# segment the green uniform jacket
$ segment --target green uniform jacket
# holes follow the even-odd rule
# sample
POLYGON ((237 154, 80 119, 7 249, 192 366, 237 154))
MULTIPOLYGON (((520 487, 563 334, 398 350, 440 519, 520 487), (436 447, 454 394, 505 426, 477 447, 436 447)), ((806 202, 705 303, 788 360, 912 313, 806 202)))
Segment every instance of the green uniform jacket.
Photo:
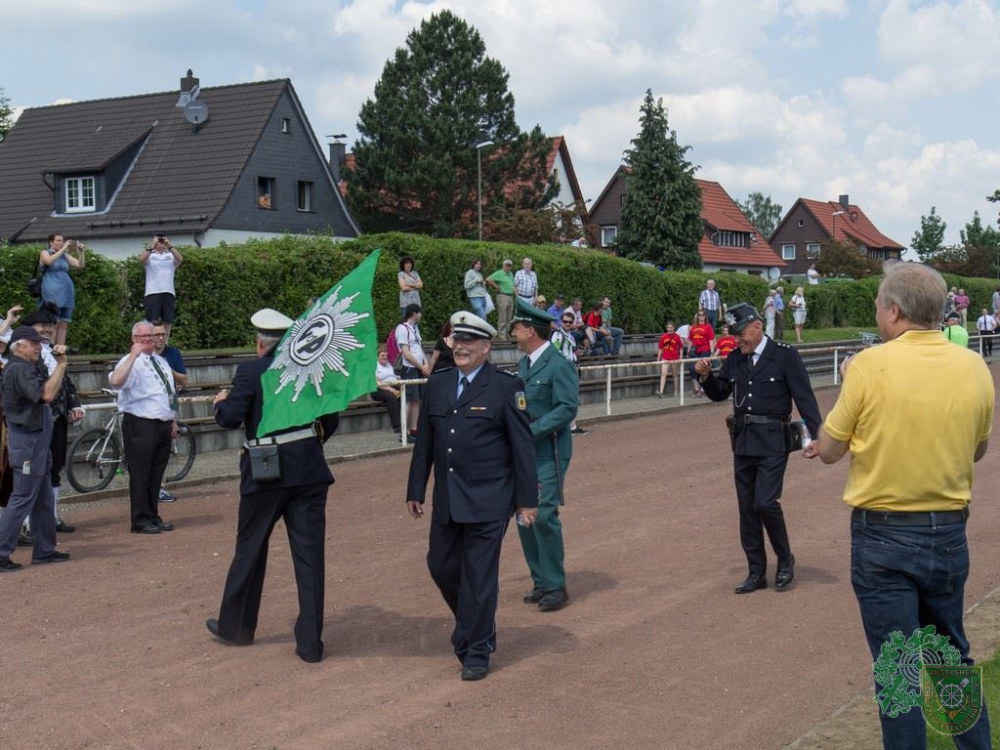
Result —
POLYGON ((572 454, 572 438, 569 427, 577 415, 579 399, 579 385, 576 370, 554 347, 549 346, 540 356, 536 363, 529 368, 529 357, 523 357, 518 364, 519 375, 525 384, 528 409, 531 420, 531 431, 535 439, 535 453, 538 460, 552 460, 555 456, 551 435, 555 434, 560 460, 568 460, 572 454))

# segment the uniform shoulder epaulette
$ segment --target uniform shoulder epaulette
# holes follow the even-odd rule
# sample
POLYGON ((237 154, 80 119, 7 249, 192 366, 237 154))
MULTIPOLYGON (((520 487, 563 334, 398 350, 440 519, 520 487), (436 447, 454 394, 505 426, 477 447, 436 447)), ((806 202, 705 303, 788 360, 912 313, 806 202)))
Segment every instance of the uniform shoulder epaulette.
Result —
POLYGON ((514 371, 496 368, 496 372, 501 373, 509 377, 515 378, 518 377, 518 373, 514 371))

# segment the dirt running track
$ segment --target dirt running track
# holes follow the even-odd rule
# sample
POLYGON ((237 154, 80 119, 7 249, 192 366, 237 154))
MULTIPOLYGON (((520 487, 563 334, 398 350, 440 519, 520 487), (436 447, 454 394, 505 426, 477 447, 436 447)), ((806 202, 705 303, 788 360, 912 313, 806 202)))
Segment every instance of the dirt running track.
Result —
MULTIPOLYGON (((714 405, 598 425, 576 444, 564 512, 571 607, 545 615, 520 601, 529 584, 515 533, 509 533, 502 561, 499 645, 487 680, 463 684, 449 643, 450 619, 425 567, 427 522, 408 518, 402 503, 408 455, 339 464, 328 507, 326 658, 316 666, 296 659, 291 632, 297 601, 282 527, 276 532, 256 643, 248 648, 224 647, 210 638, 203 621, 215 615, 233 544, 237 488, 232 482, 190 491, 162 512, 178 529, 152 538, 129 534, 125 500, 80 504, 69 510, 80 531, 61 538, 73 561, 0 576, 4 613, 0 630, 0 749, 275 749, 279 750, 517 748, 573 749, 782 748, 867 687, 870 666, 849 579, 849 514, 840 499, 848 462, 832 467, 792 457, 783 502, 798 563, 795 588, 735 597, 732 586, 745 575, 723 419, 728 406, 714 405)), ((974 565, 967 592, 970 606, 999 585, 1000 512, 994 500, 1000 481, 996 448, 977 468, 976 499, 970 527, 974 565)), ((835 390, 819 394, 824 413, 832 406, 835 390)))

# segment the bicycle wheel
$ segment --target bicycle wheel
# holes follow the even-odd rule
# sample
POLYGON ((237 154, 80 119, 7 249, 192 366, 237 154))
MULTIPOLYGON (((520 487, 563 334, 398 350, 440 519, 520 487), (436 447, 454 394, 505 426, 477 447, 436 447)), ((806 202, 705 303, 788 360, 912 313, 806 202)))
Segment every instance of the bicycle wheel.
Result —
POLYGON ((164 482, 174 482, 183 479, 189 472, 194 462, 197 451, 195 438, 188 425, 178 423, 178 436, 172 440, 171 453, 164 477, 164 482))
POLYGON ((107 430, 97 427, 82 434, 72 444, 66 466, 69 482, 78 492, 85 493, 103 489, 111 483, 121 463, 121 449, 114 435, 109 435, 107 430))

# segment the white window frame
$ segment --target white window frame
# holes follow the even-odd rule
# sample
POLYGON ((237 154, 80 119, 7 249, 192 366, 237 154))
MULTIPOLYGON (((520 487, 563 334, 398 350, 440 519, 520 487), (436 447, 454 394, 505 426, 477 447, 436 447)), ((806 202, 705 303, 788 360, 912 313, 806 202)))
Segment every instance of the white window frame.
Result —
POLYGON ((789 243, 787 244, 782 244, 781 248, 782 252, 782 260, 796 260, 796 245, 793 243, 789 243))
POLYGON ((301 212, 313 212, 314 208, 313 193, 314 183, 309 181, 298 181, 297 186, 297 210, 301 212))
POLYGON ((807 259, 811 260, 815 260, 820 258, 821 252, 821 243, 807 243, 806 250, 807 255, 807 259))
POLYGON ((601 247, 609 247, 613 244, 617 237, 618 231, 617 225, 610 225, 606 226, 601 226, 601 247), (610 241, 606 241, 607 233, 612 233, 610 241))
POLYGON ((96 212, 96 179, 92 176, 65 177, 65 185, 64 192, 66 213, 96 212), (89 184, 90 200, 89 204, 84 202, 87 184, 89 184), (78 205, 70 206, 73 201, 78 205))

